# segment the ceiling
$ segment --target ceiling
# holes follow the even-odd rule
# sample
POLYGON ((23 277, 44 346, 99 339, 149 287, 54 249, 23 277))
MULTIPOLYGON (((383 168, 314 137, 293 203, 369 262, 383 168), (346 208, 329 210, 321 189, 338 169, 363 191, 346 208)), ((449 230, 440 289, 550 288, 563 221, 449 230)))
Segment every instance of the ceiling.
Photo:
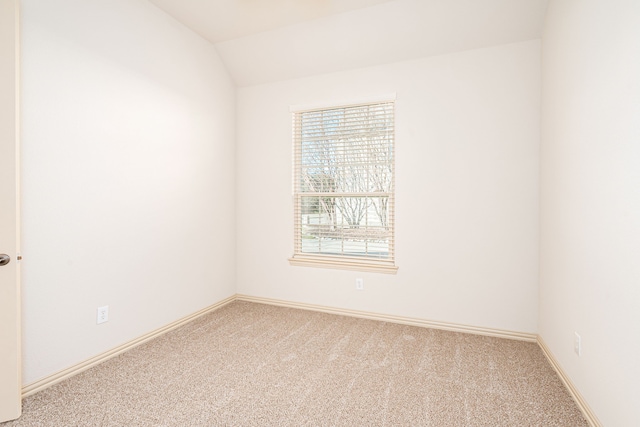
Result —
POLYGON ((238 86, 245 86, 400 61, 540 38, 548 0, 148 0, 214 44, 227 68, 238 86))
POLYGON ((293 24, 311 20, 348 11, 359 9, 394 0, 149 0, 153 3, 209 40, 214 43, 237 38, 293 24))

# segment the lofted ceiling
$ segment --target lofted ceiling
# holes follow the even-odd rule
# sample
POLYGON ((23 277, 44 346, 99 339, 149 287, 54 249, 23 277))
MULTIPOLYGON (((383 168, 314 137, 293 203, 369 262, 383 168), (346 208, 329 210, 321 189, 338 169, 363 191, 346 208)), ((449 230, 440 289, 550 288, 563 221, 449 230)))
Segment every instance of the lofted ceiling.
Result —
POLYGON ((227 68, 238 86, 245 86, 400 61, 540 38, 548 0, 148 0, 214 44, 227 68))

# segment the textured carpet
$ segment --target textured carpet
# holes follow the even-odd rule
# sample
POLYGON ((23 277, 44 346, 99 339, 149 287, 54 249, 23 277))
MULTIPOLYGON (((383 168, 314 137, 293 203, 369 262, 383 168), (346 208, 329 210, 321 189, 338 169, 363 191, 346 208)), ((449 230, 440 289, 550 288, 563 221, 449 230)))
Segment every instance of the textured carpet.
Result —
POLYGON ((572 399, 536 344, 532 343, 423 328, 245 302, 234 302, 165 335, 25 399, 22 419, 1 426, 323 426, 588 426, 572 399))

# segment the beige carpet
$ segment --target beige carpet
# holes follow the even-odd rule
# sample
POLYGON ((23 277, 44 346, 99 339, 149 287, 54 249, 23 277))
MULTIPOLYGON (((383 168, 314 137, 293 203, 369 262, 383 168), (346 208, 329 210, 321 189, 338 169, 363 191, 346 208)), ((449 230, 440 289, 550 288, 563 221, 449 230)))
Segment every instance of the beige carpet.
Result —
POLYGON ((244 302, 234 302, 187 325, 26 399, 22 419, 1 426, 403 426, 589 426, 536 344, 389 323, 244 302))

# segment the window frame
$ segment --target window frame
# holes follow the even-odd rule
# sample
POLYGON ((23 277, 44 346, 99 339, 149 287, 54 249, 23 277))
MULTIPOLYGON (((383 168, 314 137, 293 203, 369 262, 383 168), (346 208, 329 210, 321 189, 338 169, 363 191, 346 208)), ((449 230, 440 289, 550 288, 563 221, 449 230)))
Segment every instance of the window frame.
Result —
MULTIPOLYGON (((293 150, 293 180, 294 248, 293 254, 289 259, 290 264, 296 266, 316 267, 395 274, 399 268, 395 265, 395 148, 396 144, 395 131, 396 116, 395 96, 386 98, 369 100, 353 103, 334 104, 326 106, 305 107, 291 108, 293 126, 292 130, 293 150), (390 153, 390 179, 388 191, 377 192, 367 191, 346 192, 336 191, 329 192, 311 191, 303 191, 300 184, 302 180, 302 116, 306 113, 320 113, 335 110, 351 111, 362 108, 384 105, 390 105, 392 123, 390 133, 384 140, 389 143, 386 147, 390 153), (346 198, 356 198, 360 197, 377 198, 387 198, 388 209, 386 226, 388 255, 384 257, 377 256, 303 252, 302 247, 303 226, 302 221, 303 213, 303 197, 316 197, 346 198)), ((371 238, 367 236, 363 241, 364 245, 368 247, 371 238)), ((371 157, 367 157, 367 165, 379 163, 369 161, 371 157)), ((365 227, 365 233, 370 233, 370 229, 365 227)), ((343 236, 342 245, 346 241, 343 236)))

